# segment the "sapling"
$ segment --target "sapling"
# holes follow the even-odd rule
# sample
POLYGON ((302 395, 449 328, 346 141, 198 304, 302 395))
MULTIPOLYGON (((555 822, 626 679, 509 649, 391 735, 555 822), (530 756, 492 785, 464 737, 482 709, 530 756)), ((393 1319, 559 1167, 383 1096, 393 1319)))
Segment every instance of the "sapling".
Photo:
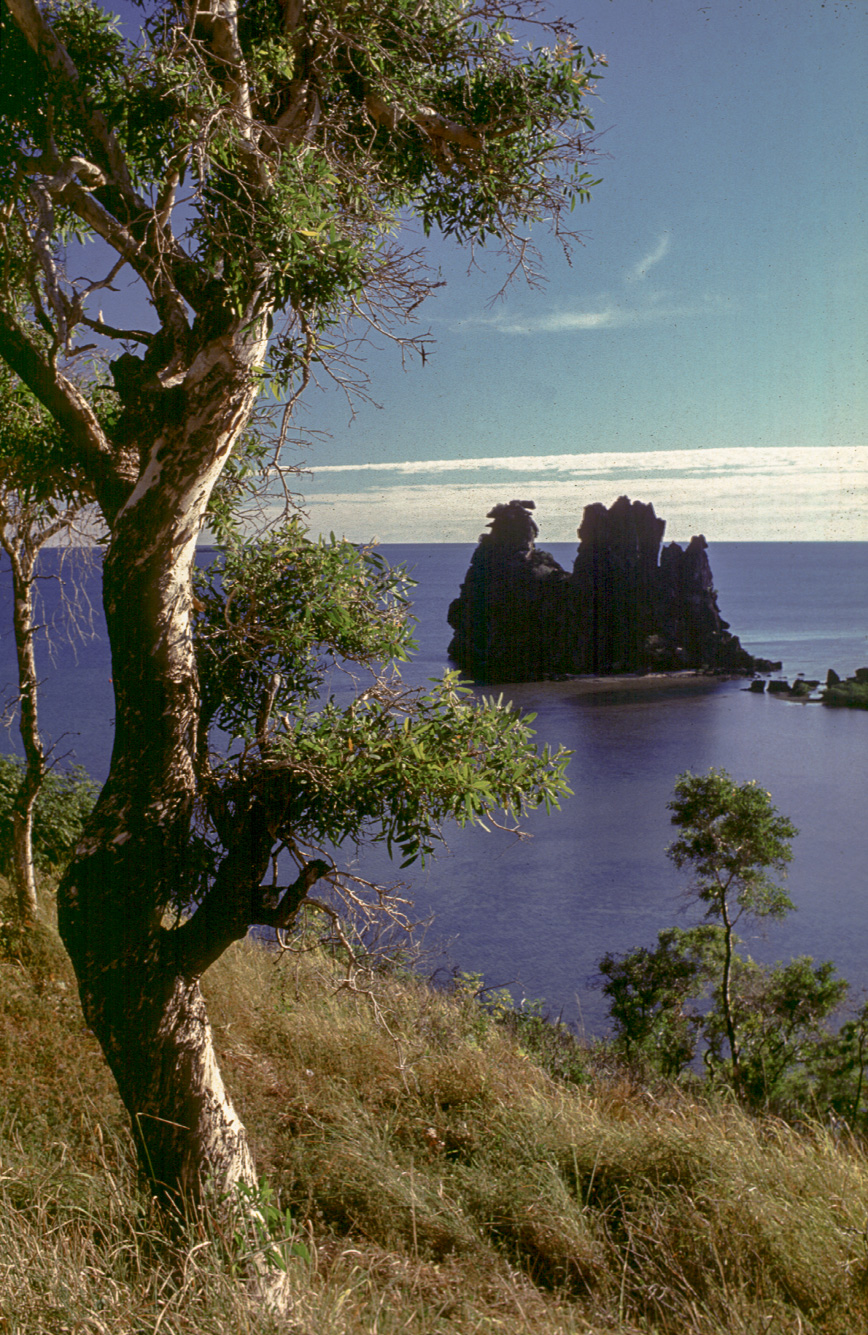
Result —
POLYGON ((725 770, 710 769, 704 776, 687 772, 679 776, 669 808, 673 822, 681 831, 666 853, 679 870, 690 868, 694 878, 687 894, 705 907, 705 919, 721 924, 723 949, 720 988, 720 1003, 736 1089, 741 1090, 740 1044, 733 1006, 732 981, 736 926, 745 919, 781 919, 796 907, 788 894, 770 875, 770 870, 782 875, 792 858, 790 842, 798 832, 792 822, 776 810, 769 793, 753 780, 739 784, 725 770))

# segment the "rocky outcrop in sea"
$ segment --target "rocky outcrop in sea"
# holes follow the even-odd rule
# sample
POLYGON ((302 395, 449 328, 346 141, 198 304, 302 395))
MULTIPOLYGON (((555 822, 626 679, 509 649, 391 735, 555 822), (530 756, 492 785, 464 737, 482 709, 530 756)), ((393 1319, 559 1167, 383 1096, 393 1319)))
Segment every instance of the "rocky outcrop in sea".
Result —
POLYGON ((747 653, 720 614, 704 536, 694 536, 685 548, 673 542, 661 548, 666 522, 656 516, 653 506, 621 496, 608 510, 603 504, 587 505, 578 531, 579 545, 572 572, 565 571, 551 554, 535 546, 538 528, 532 516, 534 502, 515 500, 497 505, 488 513, 489 531, 481 535, 457 599, 449 606, 448 621, 454 632, 448 654, 463 670, 478 680, 493 682, 522 681, 577 674, 599 675, 694 669, 725 674, 749 674, 781 668, 747 653))

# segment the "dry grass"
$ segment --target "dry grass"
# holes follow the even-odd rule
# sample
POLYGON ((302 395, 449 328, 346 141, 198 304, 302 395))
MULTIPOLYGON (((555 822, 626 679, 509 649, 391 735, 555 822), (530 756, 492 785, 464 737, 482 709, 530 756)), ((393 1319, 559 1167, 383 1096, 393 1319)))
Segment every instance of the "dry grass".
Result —
MULTIPOLYGON (((639 1089, 622 1073, 596 1074, 590 1054, 587 1084, 558 1084, 469 998, 440 995, 412 979, 384 976, 371 980, 373 999, 346 994, 329 960, 316 953, 278 961, 253 947, 239 947, 205 979, 224 1071, 252 1137, 261 1168, 291 1211, 311 1256, 290 1261, 297 1302, 288 1329, 304 1335, 444 1335, 448 1332, 533 1332, 538 1335, 644 1331, 673 1335, 850 1335, 868 1328, 868 1173, 862 1152, 820 1131, 749 1119, 738 1108, 689 1099, 672 1088, 639 1089)), ((277 1328, 249 1305, 208 1222, 171 1247, 157 1230, 136 1180, 124 1117, 91 1036, 84 1029, 67 964, 49 936, 38 966, 0 963, 0 1331, 14 1335, 73 1332, 215 1335, 277 1328)))

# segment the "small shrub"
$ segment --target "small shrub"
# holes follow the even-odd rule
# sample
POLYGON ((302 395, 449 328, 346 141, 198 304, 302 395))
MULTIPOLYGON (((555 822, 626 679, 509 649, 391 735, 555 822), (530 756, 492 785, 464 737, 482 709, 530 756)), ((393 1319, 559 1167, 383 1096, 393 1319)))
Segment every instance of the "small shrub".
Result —
MULTIPOLYGON (((63 772, 51 770, 46 774, 35 808, 33 843, 34 862, 39 871, 56 873, 62 871, 82 833, 84 823, 94 806, 99 787, 80 765, 63 772)), ((0 873, 9 876, 12 871, 12 809, 23 775, 23 762, 18 756, 0 756, 0 873)))
MULTIPOLYGON (((860 679, 858 674, 853 678, 849 678, 845 681, 840 681, 827 685, 822 694, 821 699, 822 704, 830 707, 868 709, 868 680, 860 679)), ((865 672, 861 668, 858 673, 865 672)))

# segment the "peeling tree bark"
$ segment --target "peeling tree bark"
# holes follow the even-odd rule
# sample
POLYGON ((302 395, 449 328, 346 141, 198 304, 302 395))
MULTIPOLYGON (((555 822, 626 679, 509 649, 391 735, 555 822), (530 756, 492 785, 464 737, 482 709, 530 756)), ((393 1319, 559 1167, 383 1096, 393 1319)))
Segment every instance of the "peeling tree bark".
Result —
POLYGON ((176 420, 142 446, 143 472, 111 523, 112 535, 104 564, 104 601, 112 658, 117 726, 109 776, 83 840, 58 892, 60 931, 75 966, 85 1015, 102 1045, 132 1122, 142 1165, 161 1201, 174 1208, 198 1202, 207 1188, 223 1196, 238 1184, 255 1191, 256 1179, 245 1131, 222 1085, 196 966, 179 948, 178 932, 163 924, 167 909, 183 901, 196 773, 199 700, 191 627, 191 578, 196 543, 213 486, 252 405, 257 386, 251 369, 263 353, 260 339, 222 341, 203 349, 186 375, 176 420))

